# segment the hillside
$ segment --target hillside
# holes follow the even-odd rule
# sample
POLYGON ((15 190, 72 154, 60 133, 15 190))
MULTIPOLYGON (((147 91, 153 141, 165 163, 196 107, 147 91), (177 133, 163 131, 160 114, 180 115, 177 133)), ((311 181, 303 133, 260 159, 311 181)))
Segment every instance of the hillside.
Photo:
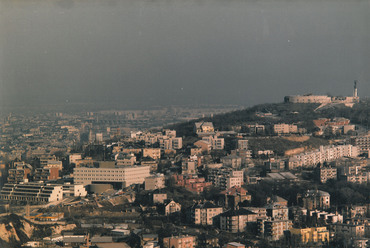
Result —
POLYGON ((318 111, 314 111, 320 104, 303 104, 283 103, 263 104, 254 106, 246 109, 218 115, 212 117, 204 118, 183 123, 176 124, 166 127, 176 130, 179 136, 194 136, 193 129, 194 123, 198 121, 212 121, 216 130, 232 130, 235 126, 249 124, 257 123, 265 125, 279 123, 298 123, 300 127, 304 127, 309 131, 314 131, 314 126, 312 120, 319 118, 323 118, 344 117, 350 119, 352 124, 360 124, 365 126, 370 124, 370 119, 367 114, 370 113, 370 101, 362 101, 359 104, 355 104, 353 108, 349 108, 342 105, 331 106, 318 111), (272 113, 271 117, 262 117, 255 114, 258 113, 272 113))
POLYGON ((20 247, 24 243, 31 240, 37 240, 56 234, 60 234, 64 230, 69 230, 73 229, 77 226, 73 224, 67 225, 59 225, 36 224, 19 216, 15 214, 10 214, 0 218, 0 247, 5 248, 20 247))

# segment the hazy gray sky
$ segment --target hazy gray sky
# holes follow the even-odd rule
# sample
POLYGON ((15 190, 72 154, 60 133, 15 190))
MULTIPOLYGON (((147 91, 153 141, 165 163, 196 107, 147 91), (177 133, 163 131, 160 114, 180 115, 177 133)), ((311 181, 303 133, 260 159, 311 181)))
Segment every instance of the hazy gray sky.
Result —
POLYGON ((145 105, 162 104, 232 104, 249 105, 266 102, 281 102, 285 95, 311 93, 341 95, 352 94, 353 80, 358 79, 360 96, 367 96, 370 89, 370 1, 338 0, 122 0, 0 0, 0 57, 1 105, 15 104, 26 105, 41 103, 86 102, 116 102, 145 105))

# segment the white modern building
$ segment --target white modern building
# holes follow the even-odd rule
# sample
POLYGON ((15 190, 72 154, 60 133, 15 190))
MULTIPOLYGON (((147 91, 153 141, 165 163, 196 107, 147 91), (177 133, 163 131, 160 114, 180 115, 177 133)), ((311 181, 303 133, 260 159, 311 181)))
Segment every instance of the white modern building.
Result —
MULTIPOLYGON (((293 156, 289 159, 289 163, 293 163, 293 162, 297 165, 305 167, 315 166, 319 163, 330 162, 343 157, 357 157, 359 154, 357 146, 347 145, 340 145, 338 146, 322 146, 318 149, 313 151, 299 154, 293 156)), ((296 167, 294 166, 289 166, 290 167, 296 167)))
POLYGON ((86 167, 74 168, 73 177, 74 175, 74 183, 77 184, 87 185, 95 183, 121 183, 123 187, 127 187, 134 184, 143 184, 146 177, 150 177, 150 166, 131 166, 133 167, 113 168, 88 168, 86 167))
POLYGON ((0 199, 6 201, 23 201, 35 203, 44 203, 56 201, 59 201, 63 199, 63 186, 61 185, 40 183, 32 182, 27 183, 11 184, 9 183, 4 185, 0 193, 0 199))

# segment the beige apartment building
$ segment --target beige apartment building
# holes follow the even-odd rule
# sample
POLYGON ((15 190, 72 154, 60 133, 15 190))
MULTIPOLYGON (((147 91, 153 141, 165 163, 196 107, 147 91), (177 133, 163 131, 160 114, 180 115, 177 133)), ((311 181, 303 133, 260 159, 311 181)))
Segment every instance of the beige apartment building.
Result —
POLYGON ((150 157, 156 160, 161 158, 161 149, 157 148, 144 148, 143 150, 142 148, 143 157, 150 157))
POLYGON ((248 222, 256 222, 257 220, 257 214, 246 209, 242 208, 241 208, 237 210, 230 210, 221 214, 220 215, 220 229, 227 232, 236 233, 245 231, 248 222))
POLYGON ((293 156, 289 159, 288 163, 293 163, 289 164, 289 168, 299 166, 306 167, 310 167, 315 166, 320 163, 329 162, 345 157, 356 157, 359 155, 357 147, 350 145, 341 145, 335 146, 322 146, 318 149, 311 152, 307 152, 299 154, 293 156))
POLYGON ((281 123, 282 124, 275 124, 273 127, 273 129, 274 133, 279 135, 282 134, 298 133, 298 129, 297 125, 281 123))
POLYGON ((165 188, 165 178, 163 174, 157 174, 145 178, 145 190, 152 190, 165 188))
POLYGON ((213 218, 223 212, 223 208, 217 206, 210 202, 207 202, 203 203, 197 203, 192 206, 191 211, 191 222, 197 225, 213 225, 213 218))
POLYGON ((314 243, 323 242, 321 243, 329 242, 330 234, 326 227, 313 227, 311 228, 292 228, 290 231, 293 236, 297 236, 303 244, 304 243, 314 243))
POLYGON ((122 184, 122 187, 127 187, 134 184, 143 184, 146 177, 150 176, 150 166, 132 166, 134 167, 112 168, 89 168, 85 167, 75 168, 73 173, 74 179, 75 184, 89 185, 95 183, 118 183, 122 184))
POLYGON ((167 237, 163 239, 163 244, 164 248, 194 248, 196 245, 196 236, 182 235, 181 236, 177 236, 167 237))
POLYGON ((262 234, 266 239, 275 241, 278 240, 284 236, 284 232, 289 230, 291 229, 293 225, 291 220, 278 220, 266 219, 268 220, 259 219, 257 222, 258 229, 260 234, 262 234))

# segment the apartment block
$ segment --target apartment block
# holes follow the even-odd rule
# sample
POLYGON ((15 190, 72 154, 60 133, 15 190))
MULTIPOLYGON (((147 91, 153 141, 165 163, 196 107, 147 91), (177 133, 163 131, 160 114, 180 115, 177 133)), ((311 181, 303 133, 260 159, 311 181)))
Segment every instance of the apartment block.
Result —
POLYGON ((236 233, 245 231, 248 222, 256 222, 257 220, 258 215, 255 213, 243 208, 239 208, 241 209, 234 210, 230 210, 219 215, 220 221, 220 229, 227 232, 236 233))
POLYGON ((32 166, 28 164, 26 164, 22 162, 23 163, 15 163, 14 166, 16 168, 10 169, 8 171, 8 177, 7 179, 8 183, 19 183, 24 181, 28 179, 28 178, 31 173, 32 166))
POLYGON ((370 135, 368 134, 369 135, 353 137, 351 140, 351 144, 359 148, 359 152, 362 153, 369 152, 370 148, 370 135))
POLYGON ((357 147, 350 145, 343 145, 335 146, 322 146, 318 149, 314 151, 298 154, 293 156, 289 159, 288 163, 293 163, 289 164, 289 168, 293 167, 292 168, 300 166, 305 167, 310 167, 315 166, 320 163, 329 162, 345 157, 351 157, 353 158, 359 155, 357 147))
POLYGON ((142 149, 143 158, 144 157, 150 157, 156 160, 161 158, 161 150, 158 148, 146 148, 142 149))
POLYGON ((239 139, 237 142, 237 149, 242 150, 248 150, 248 140, 246 139, 239 139))
POLYGON ((298 133, 298 129, 297 125, 281 123, 282 124, 277 124, 273 125, 273 129, 274 133, 279 135, 282 134, 298 133))
POLYGON ((292 228, 290 231, 293 236, 297 236, 302 243, 317 243, 319 242, 324 243, 329 242, 330 234, 326 227, 314 227, 310 228, 292 228))
POLYGON ((244 178, 243 171, 235 170, 234 170, 230 168, 222 167, 223 168, 215 169, 209 169, 209 171, 208 180, 213 183, 213 185, 220 188, 224 190, 227 189, 234 187, 241 187, 244 183, 244 178))
POLYGON ((276 204, 270 204, 265 207, 266 209, 266 215, 272 219, 277 220, 288 220, 289 214, 289 210, 287 206, 276 204))
POLYGON ((236 207, 239 203, 246 201, 250 202, 252 198, 250 193, 249 195, 247 190, 241 187, 232 187, 228 189, 221 192, 220 193, 219 201, 218 202, 223 205, 227 208, 232 208, 236 207))
POLYGON ((340 236, 351 237, 364 237, 365 235, 365 225, 366 224, 353 221, 349 221, 345 223, 337 223, 330 225, 330 227, 336 235, 340 236))
POLYGON ((219 137, 215 135, 213 136, 207 136, 202 138, 203 141, 205 141, 210 144, 213 150, 223 150, 224 148, 225 143, 224 142, 224 138, 219 138, 219 137))
POLYGON ((285 232, 291 229, 293 225, 291 220, 282 220, 262 219, 258 219, 257 221, 257 225, 259 233, 265 237, 266 239, 274 241, 278 240, 283 237, 285 232))
POLYGON ((322 183, 326 183, 328 179, 329 180, 331 179, 336 180, 337 178, 337 168, 329 167, 319 166, 314 169, 314 175, 316 180, 322 183))
POLYGON ((152 190, 165 188, 165 176, 162 174, 157 174, 145 178, 145 190, 152 190))
POLYGON ((238 156, 234 155, 231 155, 221 158, 221 161, 223 164, 225 166, 237 169, 241 168, 242 162, 242 158, 238 156))
POLYGON ((54 180, 59 178, 59 168, 55 167, 50 168, 46 167, 42 168, 36 168, 33 177, 34 181, 43 181, 54 180))
POLYGON ((308 190, 303 194, 302 199, 303 203, 303 207, 309 210, 320 209, 326 209, 330 208, 330 194, 324 191, 318 190, 308 190))
POLYGON ((190 210, 191 212, 191 221, 193 224, 200 225, 213 225, 213 218, 223 212, 223 208, 217 206, 210 202, 207 202, 203 203, 196 203, 192 206, 190 210))
POLYGON ((175 236, 163 238, 163 244, 164 248, 192 248, 196 247, 196 236, 182 235, 180 236, 175 236))
POLYGON ((63 185, 57 185, 41 183, 26 183, 12 184, 8 183, 3 186, 0 195, 0 199, 6 201, 25 201, 35 203, 45 203, 55 201, 59 201, 63 199, 63 185))

